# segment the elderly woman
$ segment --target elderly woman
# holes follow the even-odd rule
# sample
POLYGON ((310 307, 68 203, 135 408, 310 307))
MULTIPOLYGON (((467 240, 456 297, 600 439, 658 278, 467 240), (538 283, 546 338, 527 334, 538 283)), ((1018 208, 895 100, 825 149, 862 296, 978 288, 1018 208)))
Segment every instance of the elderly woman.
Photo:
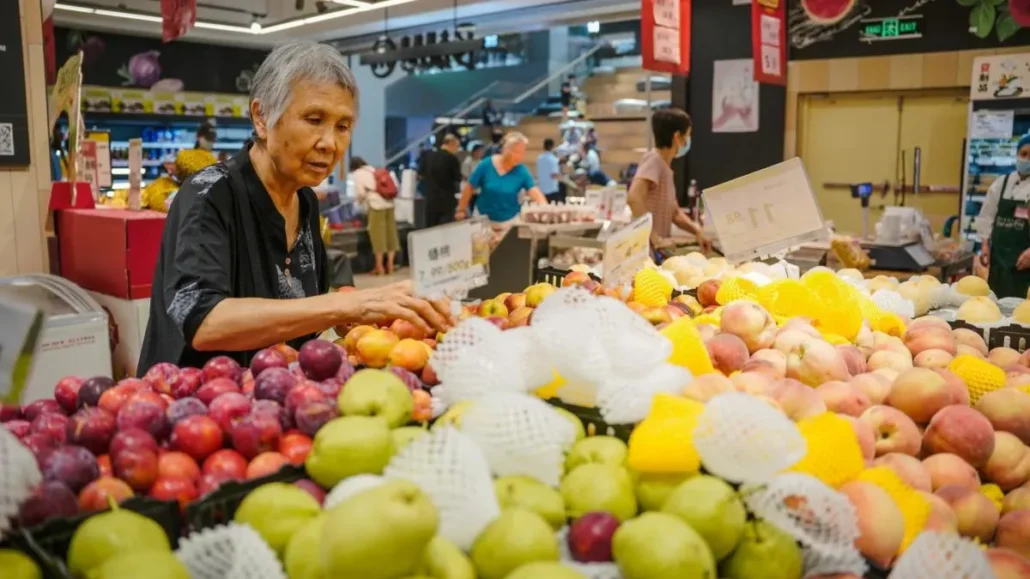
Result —
POLYGON ((526 151, 528 139, 519 132, 511 132, 502 140, 500 153, 485 158, 477 165, 464 186, 455 216, 460 221, 468 216, 467 210, 474 190, 479 190, 476 206, 480 213, 486 216, 495 225, 505 225, 512 221, 519 215, 520 209, 519 195, 524 190, 533 202, 545 204, 547 199, 535 185, 533 178, 526 166, 522 164, 526 151))
POLYGON ((159 361, 198 367, 216 355, 227 355, 246 365, 255 351, 284 341, 295 346, 332 326, 404 319, 425 330, 444 329, 451 323, 446 303, 432 303, 413 297, 406 283, 376 289, 328 293, 327 255, 320 235, 316 196, 311 188, 325 180, 348 147, 357 114, 358 90, 353 76, 339 53, 330 46, 308 42, 292 42, 273 49, 255 75, 249 106, 256 137, 237 156, 198 172, 183 184, 169 210, 154 278, 149 321, 138 367, 140 375, 159 361))

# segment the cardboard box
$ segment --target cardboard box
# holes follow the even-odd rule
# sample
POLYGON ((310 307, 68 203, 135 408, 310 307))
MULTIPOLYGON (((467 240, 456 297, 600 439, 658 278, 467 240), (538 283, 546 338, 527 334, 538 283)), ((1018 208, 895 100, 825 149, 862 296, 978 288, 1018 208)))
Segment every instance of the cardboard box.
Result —
POLYGON ((149 298, 166 215, 152 211, 133 211, 114 209, 70 209, 57 212, 56 228, 59 245, 61 275, 87 290, 114 297, 131 300, 149 298))
POLYGON ((131 300, 114 297, 90 291, 91 296, 102 306, 109 316, 111 357, 114 379, 119 380, 129 377, 135 377, 149 316, 150 298, 131 300))

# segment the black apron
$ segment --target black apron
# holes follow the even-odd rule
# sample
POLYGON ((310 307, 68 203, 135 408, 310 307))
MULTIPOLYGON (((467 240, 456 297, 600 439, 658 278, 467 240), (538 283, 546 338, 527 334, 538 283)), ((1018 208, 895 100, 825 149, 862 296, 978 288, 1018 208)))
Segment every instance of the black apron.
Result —
POLYGON ((1026 202, 1009 199, 1005 197, 1011 173, 1004 178, 991 234, 989 251, 990 257, 990 266, 988 278, 988 284, 998 298, 1013 297, 1025 298, 1030 284, 1030 270, 1016 270, 1016 263, 1020 255, 1030 247, 1030 223, 1026 217, 1016 217, 1017 209, 1028 207, 1026 202))

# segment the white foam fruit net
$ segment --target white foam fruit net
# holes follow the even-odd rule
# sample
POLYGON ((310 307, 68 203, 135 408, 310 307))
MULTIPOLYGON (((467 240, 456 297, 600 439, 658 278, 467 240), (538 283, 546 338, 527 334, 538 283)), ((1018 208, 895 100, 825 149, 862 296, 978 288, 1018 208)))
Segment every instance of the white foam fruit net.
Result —
POLYGON ((563 527, 557 534, 557 538, 560 554, 560 559, 563 565, 575 570, 584 576, 584 579, 623 579, 617 564, 612 562, 596 563, 582 563, 575 560, 572 555, 568 545, 568 539, 569 527, 563 527))
POLYGON ((803 552, 803 563, 805 572, 804 577, 809 578, 846 575, 851 574, 858 577, 863 577, 868 569, 868 564, 859 551, 853 548, 846 551, 835 549, 828 552, 818 547, 804 547, 803 552))
POLYGON ((509 329, 500 333, 500 338, 503 348, 511 353, 512 357, 516 360, 519 373, 519 389, 528 392, 546 385, 553 380, 553 368, 544 352, 541 352, 535 335, 529 326, 509 329))
POLYGON ((770 480, 779 472, 797 463, 806 453, 807 445, 796 425, 781 412, 752 396, 744 393, 725 393, 714 397, 706 404, 694 432, 694 444, 704 466, 710 473, 733 482, 746 483, 760 483, 770 480))
POLYGON ((871 299, 881 310, 895 314, 902 317, 909 318, 915 317, 915 307, 913 303, 894 290, 885 289, 881 289, 872 294, 871 299))
POLYGON ((524 394, 498 392, 486 395, 473 403, 463 414, 461 432, 474 441, 482 450, 493 473, 498 476, 523 475, 532 477, 546 484, 557 487, 563 471, 565 453, 575 440, 575 430, 568 420, 563 417, 550 405, 536 397, 524 394))
POLYGON ((385 479, 381 476, 373 474, 359 474, 344 479, 335 485, 327 494, 323 502, 323 509, 328 510, 340 504, 352 496, 380 485, 384 483, 385 479))
POLYGON ((472 317, 463 321, 446 334, 429 361, 443 384, 439 395, 449 406, 465 400, 473 400, 490 391, 524 391, 520 362, 512 348, 508 347, 509 341, 503 338, 501 330, 492 324, 480 318, 472 317))
POLYGON ((661 363, 651 368, 643 375, 630 376, 614 375, 602 381, 598 389, 597 404, 603 417, 608 424, 628 424, 640 422, 648 415, 654 395, 667 394, 676 395, 689 385, 693 378, 690 372, 681 366, 665 363, 661 363))
POLYGON ((956 534, 933 531, 923 531, 895 563, 888 579, 978 579, 995 577, 985 554, 978 545, 956 534))
POLYGON ((31 494, 34 488, 42 482, 42 477, 35 458, 29 450, 9 431, 0 424, 0 537, 13 527, 11 522, 17 515, 21 505, 31 494))
POLYGON ((416 484, 429 496, 438 512, 440 520, 439 533, 467 552, 481 531, 501 513, 496 496, 489 466, 483 452, 473 439, 448 426, 434 431, 411 442, 389 462, 384 473, 385 478, 406 480, 416 484))
POLYGON ((229 523, 229 524, 193 533, 180 541, 176 555, 187 568, 192 579, 286 579, 281 565, 273 550, 254 529, 247 525, 229 523))

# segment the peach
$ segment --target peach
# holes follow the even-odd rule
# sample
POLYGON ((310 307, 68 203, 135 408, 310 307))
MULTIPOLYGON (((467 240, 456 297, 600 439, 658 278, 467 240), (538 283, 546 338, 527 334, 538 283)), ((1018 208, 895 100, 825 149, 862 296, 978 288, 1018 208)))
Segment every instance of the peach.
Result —
POLYGON ((755 395, 763 395, 767 394, 771 391, 774 381, 778 379, 772 375, 767 373, 756 371, 748 371, 744 371, 733 375, 730 379, 737 391, 755 395))
POLYGON ((826 412, 826 407, 821 397, 811 388, 796 380, 790 378, 786 378, 776 382, 770 391, 770 395, 780 406, 786 415, 793 420, 797 421, 826 412))
POLYGON ((951 332, 951 328, 947 321, 937 316, 922 316, 914 319, 907 326, 906 333, 923 329, 936 329, 951 332))
POLYGON ((706 280, 699 285, 697 289, 697 298, 699 303, 704 307, 714 306, 718 304, 716 297, 722 282, 719 280, 706 280))
POLYGON ((899 338, 885 334, 879 333, 874 333, 874 352, 884 351, 895 352, 911 358, 912 354, 903 341, 899 338))
POLYGON ((821 339, 800 331, 792 329, 781 329, 774 340, 773 348, 783 354, 788 355, 794 352, 803 346, 821 339))
POLYGON ((953 403, 952 393, 943 377, 929 369, 921 368, 912 368, 901 373, 894 382, 885 403, 903 412, 919 424, 926 424, 941 409, 953 403))
POLYGON ((1021 357, 1020 353, 1014 349, 1006 347, 997 347, 989 351, 987 358, 988 361, 1002 368, 1005 368, 1012 365, 1019 364, 1021 357))
POLYGON ((1006 386, 1010 388, 1017 388, 1030 385, 1030 373, 1018 372, 1007 372, 1006 379, 1006 386))
POLYGON ((959 328, 952 331, 952 335, 958 348, 964 346, 977 352, 981 358, 987 356, 989 351, 988 347, 985 342, 983 337, 978 333, 967 328, 959 328))
POLYGON ((865 373, 867 369, 866 357, 860 348, 850 345, 839 345, 835 347, 844 359, 850 375, 854 376, 865 373))
POLYGON ((770 364, 782 378, 786 376, 786 354, 776 349, 768 348, 770 349, 762 349, 755 352, 751 355, 751 360, 766 362, 770 364))
POLYGON ((947 369, 934 369, 932 370, 943 378, 952 396, 953 404, 957 404, 969 406, 970 400, 968 389, 964 381, 951 371, 947 369))
POLYGON ((532 315, 534 311, 533 308, 526 306, 520 306, 513 309, 509 315, 508 320, 511 327, 518 327, 530 325, 532 315))
POLYGON ((872 373, 884 376, 888 381, 892 384, 899 374, 899 371, 889 368, 882 368, 871 371, 872 373))
POLYGON ((991 500, 980 492, 960 485, 946 485, 937 490, 934 494, 946 502, 954 511, 957 521, 957 527, 960 535, 970 538, 975 538, 985 543, 991 540, 999 523, 999 513, 997 508, 991 500))
POLYGON ((821 396, 828 410, 840 414, 856 417, 860 416, 872 404, 868 396, 861 390, 848 382, 838 381, 831 381, 822 384, 816 388, 816 392, 821 396))
POLYGON ((762 360, 757 360, 752 357, 741 369, 740 374, 760 374, 767 377, 771 380, 777 380, 785 377, 785 374, 781 374, 773 364, 762 360))
POLYGON ((898 452, 914 456, 918 454, 920 446, 920 435, 917 426, 907 415, 896 409, 881 405, 875 405, 865 410, 859 418, 872 427, 876 440, 876 456, 881 456, 893 452, 898 452))
POLYGON ((405 338, 400 340, 391 350, 389 356, 389 363, 393 366, 400 367, 412 372, 420 372, 429 359, 430 353, 425 344, 418 340, 409 338, 405 338))
POLYGON ((725 375, 740 370, 749 359, 749 353, 746 343, 738 337, 732 334, 719 334, 707 341, 706 347, 714 367, 725 375))
POLYGON ((986 550, 986 556, 993 572, 994 579, 1026 579, 1030 578, 1030 559, 1017 552, 1003 548, 991 548, 986 550))
POLYGON ((356 344, 356 352, 360 359, 368 366, 372 368, 384 368, 389 360, 390 353, 396 344, 400 341, 395 334, 387 330, 373 330, 362 335, 356 344))
POLYGON ((820 332, 813 325, 811 319, 803 317, 796 317, 790 319, 781 327, 780 332, 789 331, 796 331, 807 335, 811 337, 821 339, 822 337, 820 332))
POLYGON ((957 455, 949 453, 940 453, 928 457, 923 460, 923 465, 930 476, 932 489, 935 491, 946 486, 959 486, 973 490, 979 490, 981 483, 979 476, 976 470, 957 455))
POLYGON ((737 392, 736 388, 731 380, 722 374, 714 373, 711 373, 695 377, 682 391, 682 395, 687 398, 703 403, 720 394, 731 392, 737 392))
POLYGON ((906 351, 903 353, 891 350, 876 350, 870 357, 867 362, 867 368, 871 371, 876 371, 882 369, 889 369, 899 373, 904 371, 913 367, 912 356, 906 351))
MULTIPOLYGON (((503 302, 510 313, 522 307, 528 307, 526 304, 526 294, 522 293, 512 293, 504 298, 503 302)), ((501 299, 499 295, 497 299, 501 299)))
POLYGON ((931 369, 946 368, 953 359, 953 355, 945 350, 937 349, 930 349, 922 351, 914 357, 913 362, 914 366, 921 368, 929 368, 931 369))
POLYGON ((864 322, 854 340, 854 343, 860 350, 866 358, 873 352, 875 340, 874 336, 867 322, 864 322))
POLYGON ((377 329, 375 327, 368 325, 360 325, 349 329, 343 339, 343 346, 349 354, 355 354, 357 351, 356 346, 359 339, 369 332, 377 329))
POLYGON ((994 436, 994 449, 987 462, 982 469, 982 473, 987 480, 998 485, 1002 490, 1006 492, 1021 486, 1030 479, 1030 450, 1015 435, 1002 431, 995 431, 994 436))
POLYGON ((997 533, 994 539, 996 547, 1009 549, 1025 557, 1030 557, 1030 510, 1018 510, 1007 513, 1001 517, 997 524, 997 533))
POLYGON ((765 403, 771 407, 781 412, 784 412, 783 408, 777 401, 770 397, 765 395, 754 395, 755 398, 765 403))
POLYGON ((885 466, 889 468, 911 487, 920 491, 931 492, 932 486, 930 474, 919 459, 914 456, 893 452, 878 457, 873 463, 877 466, 885 466))
POLYGON ((969 407, 961 405, 951 405, 943 408, 933 416, 925 432, 923 439, 923 448, 929 455, 944 452, 956 454, 975 468, 984 467, 994 450, 994 430, 990 422, 979 412, 969 407))
POLYGON ((745 300, 738 300, 726 305, 722 311, 720 322, 720 328, 722 332, 732 334, 742 339, 748 347, 749 352, 753 352, 771 347, 776 337, 777 329, 775 322, 770 314, 761 306, 751 301, 745 300))
POLYGON ((705 323, 701 323, 696 325, 698 332, 701 337, 703 343, 707 344, 711 339, 718 335, 718 328, 713 325, 705 323))
POLYGON ((787 377, 796 379, 814 388, 826 382, 850 380, 847 364, 835 347, 824 341, 814 340, 787 355, 787 377))
POLYGON ((1021 356, 1019 363, 1024 366, 1030 367, 1030 350, 1026 350, 1021 356))
POLYGON ((649 307, 643 310, 640 314, 647 321, 656 326, 662 324, 666 324, 672 322, 672 317, 666 307, 657 306, 655 307, 649 307))
POLYGON ((930 507, 930 511, 923 529, 935 531, 957 533, 958 520, 955 514, 949 504, 939 497, 929 492, 919 492, 927 501, 930 507))
POLYGON ((984 359, 986 356, 977 349, 973 347, 965 345, 959 345, 956 349, 956 356, 963 355, 970 355, 982 359, 984 359))
POLYGON ((882 567, 887 567, 901 546, 904 538, 905 525, 901 511, 888 493, 875 484, 862 481, 844 483, 838 490, 846 496, 854 508, 857 517, 859 536, 855 542, 855 547, 867 558, 882 567))
POLYGON ((864 373, 852 377, 849 382, 863 392, 869 399, 872 405, 883 404, 890 392, 891 388, 892 380, 880 373, 864 373))
POLYGON ((1030 487, 1025 486, 1013 490, 1006 494, 1003 500, 1002 509, 1002 514, 1019 510, 1030 509, 1030 487))
POLYGON ((875 443, 876 445, 875 435, 871 426, 858 418, 845 415, 840 416, 848 421, 851 425, 854 431, 863 455, 863 459, 867 461, 872 461, 875 456, 875 443))
POLYGON ((980 398, 975 407, 991 424, 997 430, 1008 432, 1015 435, 1025 444, 1030 444, 1030 394, 1014 388, 1004 388, 985 394, 980 398))
POLYGON ((934 327, 923 327, 925 328, 910 329, 905 333, 904 342, 905 345, 913 355, 917 355, 923 351, 935 349, 944 351, 950 354, 954 355, 956 349, 956 345, 950 330, 944 330, 934 327))

